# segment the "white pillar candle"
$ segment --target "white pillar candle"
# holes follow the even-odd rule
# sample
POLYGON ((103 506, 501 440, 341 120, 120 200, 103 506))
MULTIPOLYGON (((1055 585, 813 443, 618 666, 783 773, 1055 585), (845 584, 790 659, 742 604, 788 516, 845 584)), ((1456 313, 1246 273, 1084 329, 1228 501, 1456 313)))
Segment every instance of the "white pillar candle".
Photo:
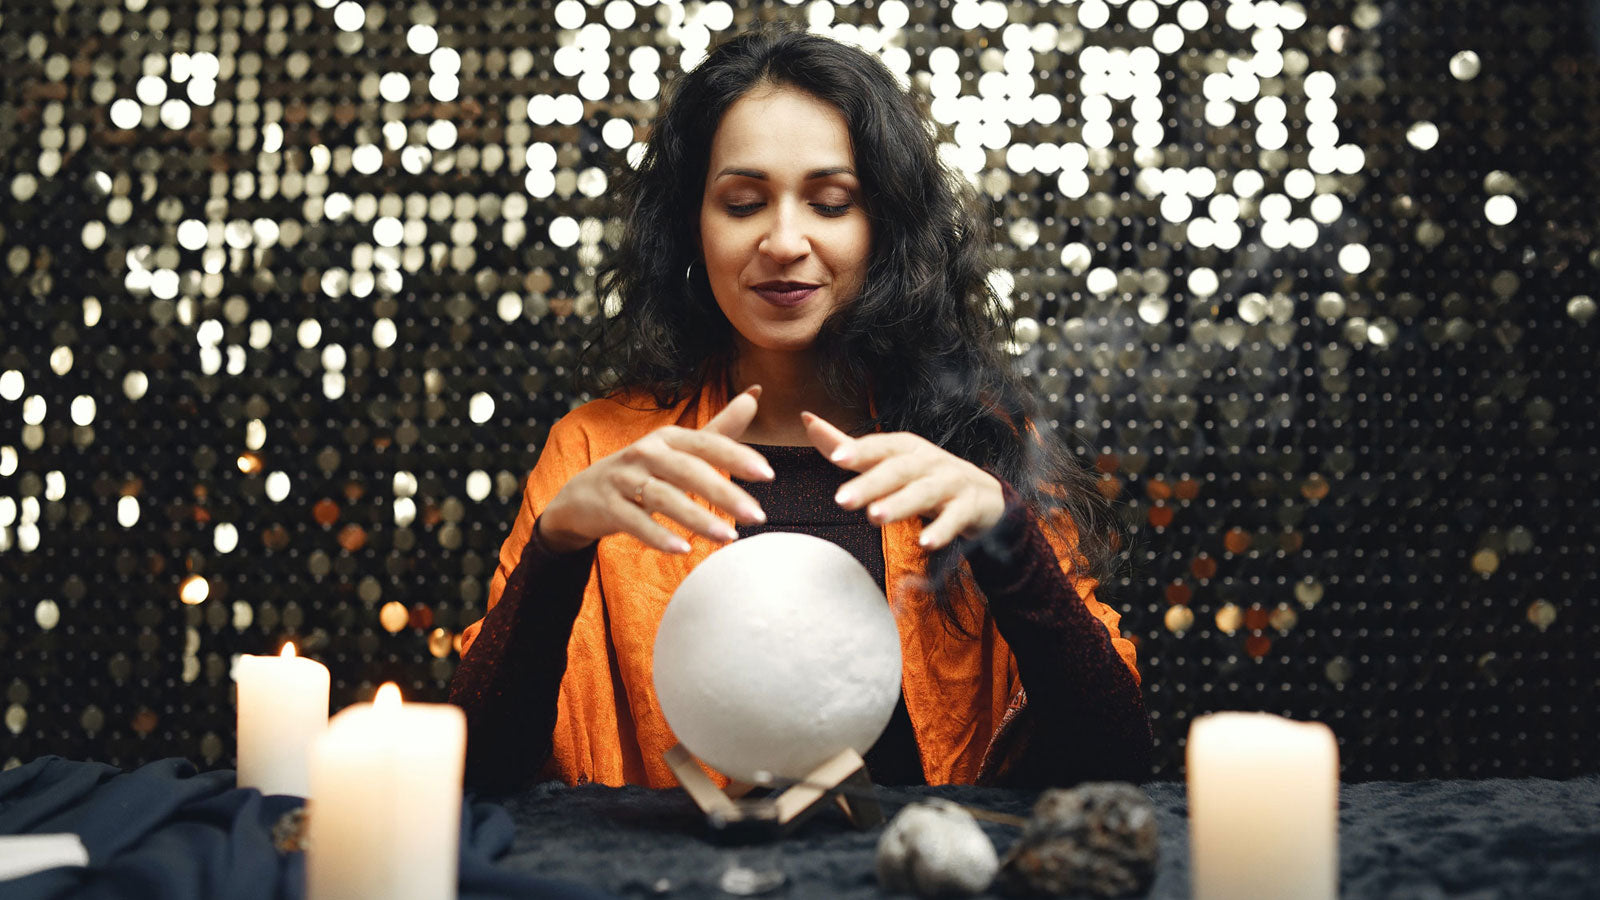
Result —
POLYGON ((312 750, 307 862, 308 900, 451 900, 457 896, 458 852, 466 728, 464 712, 449 704, 401 703, 397 686, 384 684, 371 704, 356 704, 336 714, 312 750))
POLYGON ((1338 894, 1338 751, 1333 733, 1325 724, 1297 722, 1270 714, 1227 712, 1198 717, 1191 725, 1187 745, 1187 777, 1193 898, 1204 900, 1330 900, 1338 894))
POLYGON ((309 754, 312 741, 325 730, 329 716, 330 671, 318 661, 296 656, 293 644, 285 644, 280 657, 241 655, 232 671, 237 687, 237 786, 258 789, 264 794, 307 795, 309 788, 309 754))

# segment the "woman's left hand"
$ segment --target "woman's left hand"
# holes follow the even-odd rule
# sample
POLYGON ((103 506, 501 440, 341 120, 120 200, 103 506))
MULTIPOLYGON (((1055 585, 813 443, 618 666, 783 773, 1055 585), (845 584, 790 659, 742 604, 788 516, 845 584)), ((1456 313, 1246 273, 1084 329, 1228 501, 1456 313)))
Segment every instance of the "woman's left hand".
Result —
POLYGON ((993 527, 1003 515, 1005 504, 1001 483, 995 476, 917 435, 901 432, 852 437, 821 418, 806 412, 801 416, 812 444, 836 465, 861 474, 842 485, 834 499, 845 509, 866 508, 868 520, 879 526, 919 515, 933 520, 922 529, 919 545, 927 552, 944 547, 958 536, 973 538, 993 527))

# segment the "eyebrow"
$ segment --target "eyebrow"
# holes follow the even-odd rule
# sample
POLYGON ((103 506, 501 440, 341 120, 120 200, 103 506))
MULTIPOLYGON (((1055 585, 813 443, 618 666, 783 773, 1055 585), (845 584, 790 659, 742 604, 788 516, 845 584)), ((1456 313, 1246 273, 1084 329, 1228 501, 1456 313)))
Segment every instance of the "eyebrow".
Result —
MULTIPOLYGON (((839 166, 812 170, 804 175, 804 180, 814 180, 843 174, 852 176, 856 175, 854 169, 848 166, 839 166)), ((763 181, 768 179, 767 173, 758 170, 734 167, 728 167, 720 171, 713 180, 719 179, 726 176, 739 176, 763 181)))

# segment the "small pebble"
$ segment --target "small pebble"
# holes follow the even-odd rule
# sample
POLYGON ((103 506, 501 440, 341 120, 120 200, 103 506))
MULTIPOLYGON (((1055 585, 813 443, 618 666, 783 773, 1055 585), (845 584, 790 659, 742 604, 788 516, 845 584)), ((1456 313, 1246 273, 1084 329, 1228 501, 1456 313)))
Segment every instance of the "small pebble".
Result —
POLYGON ((901 810, 887 826, 877 845, 876 868, 879 884, 887 891, 914 893, 922 897, 962 897, 980 894, 988 889, 998 869, 998 858, 993 844, 970 814, 953 803, 936 799, 910 805, 901 810))
POLYGON ((275 850, 282 855, 305 850, 309 820, 306 807, 300 806, 285 813, 275 822, 271 830, 271 837, 275 850))

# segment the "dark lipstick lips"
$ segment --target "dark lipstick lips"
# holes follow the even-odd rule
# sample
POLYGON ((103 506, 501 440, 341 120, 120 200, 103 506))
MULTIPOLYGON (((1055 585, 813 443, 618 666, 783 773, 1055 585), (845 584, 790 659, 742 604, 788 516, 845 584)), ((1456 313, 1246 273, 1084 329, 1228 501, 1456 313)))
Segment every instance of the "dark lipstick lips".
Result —
POLYGON ((752 289, 765 300, 774 305, 785 307, 798 305, 809 297, 818 289, 819 285, 798 282, 770 281, 754 286, 752 289))

